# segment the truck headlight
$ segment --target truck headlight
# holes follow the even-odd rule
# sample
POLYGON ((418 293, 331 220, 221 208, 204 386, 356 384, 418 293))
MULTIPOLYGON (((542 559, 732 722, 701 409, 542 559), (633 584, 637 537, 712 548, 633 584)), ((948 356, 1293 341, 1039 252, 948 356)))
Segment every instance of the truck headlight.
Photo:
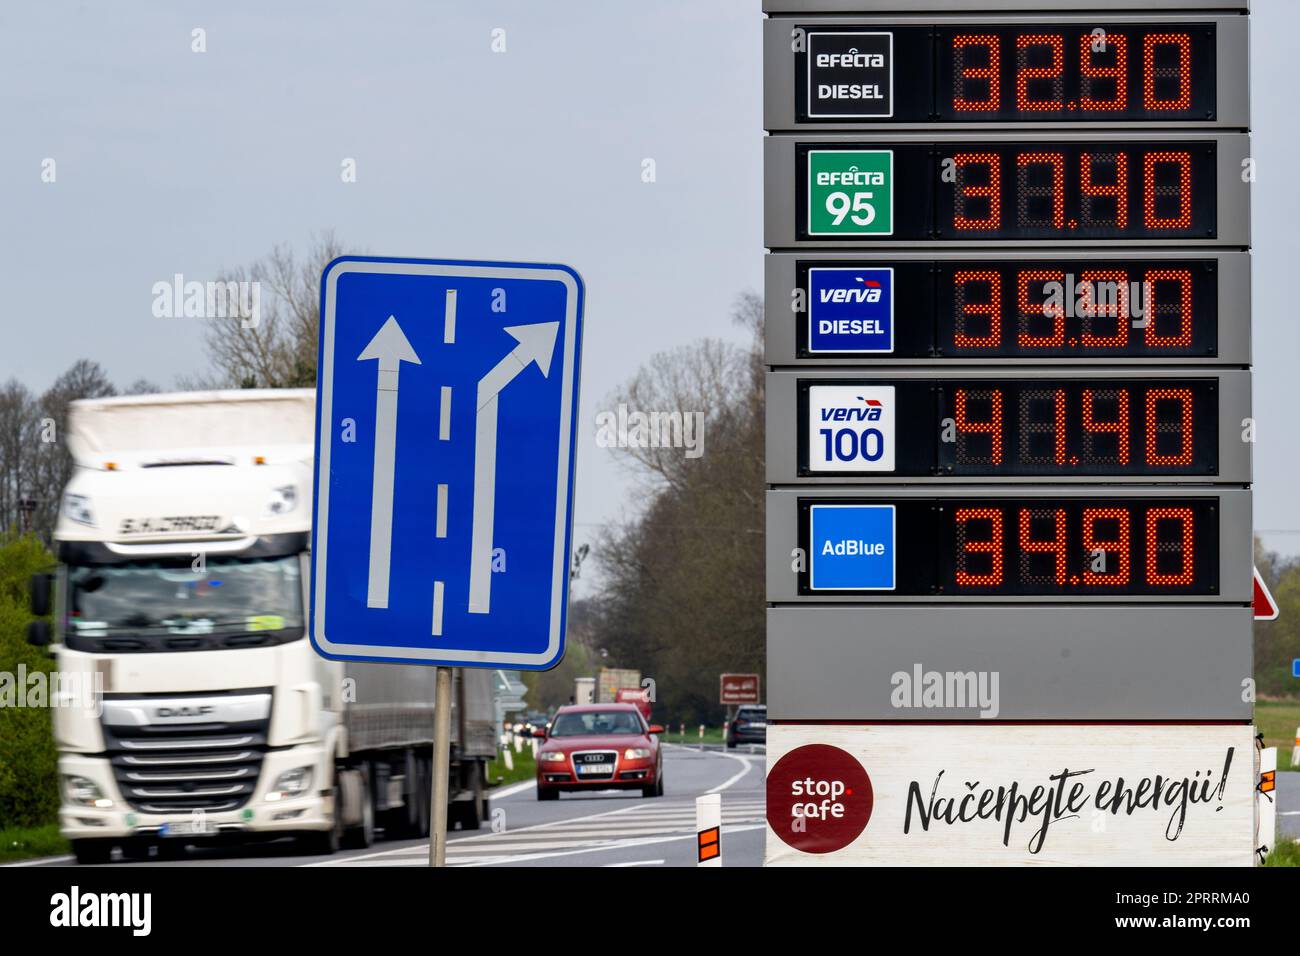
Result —
POLYGON ((551 752, 543 751, 538 754, 538 760, 549 763, 562 762, 566 759, 566 755, 561 752, 551 752))
POLYGON ((303 794, 310 788, 313 772, 310 765, 283 772, 277 779, 265 799, 272 802, 303 794))
POLYGON ((106 798, 102 791, 94 781, 78 775, 64 775, 63 781, 65 794, 69 802, 79 805, 100 808, 111 808, 113 804, 110 799, 106 798))
POLYGON ((294 484, 273 488, 271 496, 268 500, 264 517, 273 517, 286 515, 295 510, 297 503, 297 490, 294 484))
POLYGON ((629 748, 625 750, 623 755, 625 759, 644 759, 651 756, 651 751, 646 748, 629 748))
POLYGON ((63 513, 70 521, 89 526, 94 526, 95 522, 89 496, 74 494, 65 494, 63 500, 63 513))

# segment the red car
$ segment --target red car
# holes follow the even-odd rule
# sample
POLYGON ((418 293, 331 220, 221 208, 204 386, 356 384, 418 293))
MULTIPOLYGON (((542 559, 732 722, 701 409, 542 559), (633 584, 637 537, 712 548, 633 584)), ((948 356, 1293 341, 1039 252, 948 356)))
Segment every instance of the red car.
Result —
POLYGON ((561 791, 616 789, 639 789, 644 797, 662 796, 664 792, 662 757, 658 736, 664 732, 661 726, 648 724, 637 707, 630 704, 599 704, 561 707, 556 713, 537 754, 537 794, 539 800, 556 800, 561 791))

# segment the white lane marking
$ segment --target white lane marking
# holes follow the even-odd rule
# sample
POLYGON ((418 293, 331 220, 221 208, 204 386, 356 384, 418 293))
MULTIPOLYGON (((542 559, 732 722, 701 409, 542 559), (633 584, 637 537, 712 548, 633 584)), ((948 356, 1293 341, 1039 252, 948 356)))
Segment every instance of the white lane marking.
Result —
POLYGON ((446 538, 447 534, 448 490, 448 485, 440 482, 437 486, 436 509, 436 526, 435 533, 437 538, 441 539, 446 538))
POLYGON ((456 331, 456 315, 457 289, 447 289, 445 296, 444 344, 454 344, 456 331))
POLYGON ((433 608, 432 627, 431 632, 433 636, 441 636, 443 624, 444 582, 440 581, 435 581, 433 595, 433 608))
POLYGON ((451 412, 452 390, 451 386, 442 386, 440 391, 439 422, 439 440, 444 441, 450 440, 451 412))
POLYGON ((0 868, 16 868, 65 863, 74 860, 74 856, 70 855, 60 855, 62 856, 45 857, 4 864, 0 864, 0 868))
POLYGON ((490 799, 495 799, 504 798, 523 791, 535 788, 536 782, 534 778, 502 789, 491 791, 489 794, 490 799))
POLYGON ((664 865, 665 859, 655 859, 653 860, 643 860, 622 862, 605 864, 604 866, 610 868, 623 868, 641 866, 647 866, 664 865))
MULTIPOLYGON (((683 840, 695 840, 698 836, 693 832, 678 835, 638 840, 627 840, 596 847, 581 848, 567 851, 548 852, 509 857, 506 862, 515 863, 608 851, 683 840)), ((766 823, 746 826, 730 827, 725 832, 730 834, 764 828, 766 823)), ((480 867, 494 864, 487 861, 476 861, 464 865, 468 867, 480 867)))

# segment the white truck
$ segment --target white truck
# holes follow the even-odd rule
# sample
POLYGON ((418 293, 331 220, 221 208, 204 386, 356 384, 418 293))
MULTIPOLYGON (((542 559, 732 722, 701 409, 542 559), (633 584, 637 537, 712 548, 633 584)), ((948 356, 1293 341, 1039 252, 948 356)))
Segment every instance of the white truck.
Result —
MULTIPOLYGON (((55 621, 34 620, 28 640, 53 647, 59 672, 102 689, 99 707, 52 707, 61 787, 60 826, 80 862, 104 862, 116 845, 128 859, 210 842, 295 837, 312 852, 332 853, 341 843, 368 846, 378 825, 389 835, 424 836, 428 833, 435 669, 395 664, 345 664, 321 659, 306 638, 315 392, 305 389, 194 392, 78 401, 71 405, 66 432, 76 469, 66 489, 55 534, 58 570, 32 580, 32 611, 55 621)), ((496 751, 491 673, 458 668, 453 705, 449 824, 476 829, 487 812, 485 767, 496 751)))

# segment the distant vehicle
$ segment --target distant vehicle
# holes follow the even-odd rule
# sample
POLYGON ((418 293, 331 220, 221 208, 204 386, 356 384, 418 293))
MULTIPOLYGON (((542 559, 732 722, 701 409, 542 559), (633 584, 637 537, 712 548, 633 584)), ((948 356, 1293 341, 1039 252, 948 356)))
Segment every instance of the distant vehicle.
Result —
POLYGON ((765 705, 741 705, 728 728, 726 740, 726 748, 733 748, 742 743, 766 743, 766 723, 767 711, 765 705))
POLYGON ((649 723, 651 712, 651 704, 647 690, 635 686, 635 688, 621 688, 616 691, 616 703, 628 703, 636 706, 645 720, 649 723))
POLYGON ((664 792, 662 756, 658 735, 665 731, 658 725, 648 724, 636 706, 616 703, 583 706, 573 705, 561 707, 556 713, 537 757, 537 792, 539 801, 556 800, 562 791, 614 789, 639 789, 645 798, 662 796, 664 792))
POLYGON ((521 718, 521 734, 526 737, 531 736, 538 730, 545 731, 550 721, 547 714, 541 711, 524 714, 521 718))

